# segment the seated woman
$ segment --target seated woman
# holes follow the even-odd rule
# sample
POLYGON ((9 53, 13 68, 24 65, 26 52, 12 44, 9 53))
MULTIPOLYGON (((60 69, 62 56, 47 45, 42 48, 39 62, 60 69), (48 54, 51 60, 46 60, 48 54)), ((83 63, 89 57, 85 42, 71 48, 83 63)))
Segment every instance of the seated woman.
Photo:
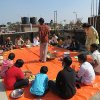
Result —
POLYGON ((57 94, 59 96, 64 99, 68 99, 72 98, 75 94, 76 93, 75 82, 76 76, 75 71, 69 66, 72 64, 72 60, 70 56, 66 56, 68 57, 63 58, 62 64, 63 68, 63 70, 61 70, 58 74, 56 78, 56 82, 50 80, 48 84, 49 84, 49 86, 50 90, 57 94))
POLYGON ((5 77, 6 73, 7 70, 14 65, 14 61, 13 61, 15 57, 15 54, 14 53, 10 53, 8 56, 8 58, 3 60, 0 72, 0 75, 2 78, 5 77))
POLYGON ((78 51, 80 48, 80 43, 74 38, 76 37, 72 37, 72 41, 68 49, 72 51, 78 51))
POLYGON ((11 90, 24 87, 24 86, 28 86, 29 82, 29 80, 27 79, 25 79, 24 74, 21 70, 20 68, 23 66, 24 62, 22 59, 18 59, 15 63, 13 67, 12 65, 11 69, 10 67, 6 73, 6 74, 4 78, 4 82, 6 87, 6 89, 11 90))
POLYGON ((98 50, 98 46, 95 42, 94 44, 91 44, 90 49, 90 50, 92 53, 92 57, 94 61, 95 62, 92 62, 94 69, 94 70, 96 74, 100 74, 100 51, 98 50))
POLYGON ((78 78, 77 82, 80 78, 80 82, 85 85, 89 85, 93 84, 93 83, 95 79, 95 73, 92 65, 88 62, 87 61, 87 56, 84 54, 79 54, 78 56, 78 60, 80 64, 81 64, 80 69, 77 74, 77 80, 78 78))

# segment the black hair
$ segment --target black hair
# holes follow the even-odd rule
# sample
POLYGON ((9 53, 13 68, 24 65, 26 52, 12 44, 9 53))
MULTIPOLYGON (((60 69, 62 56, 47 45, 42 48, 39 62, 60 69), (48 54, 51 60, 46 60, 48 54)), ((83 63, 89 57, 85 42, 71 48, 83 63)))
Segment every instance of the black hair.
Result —
POLYGON ((90 46, 96 50, 98 49, 98 45, 96 43, 92 43, 94 44, 90 44, 92 45, 90 46))
POLYGON ((72 37, 68 36, 66 37, 69 39, 72 37))
POLYGON ((44 20, 45 19, 41 18, 37 21, 41 24, 45 23, 44 22, 44 20))
POLYGON ((22 59, 17 59, 14 65, 19 68, 23 66, 24 62, 22 59))
POLYGON ((89 28, 91 25, 87 23, 83 23, 82 27, 85 28, 89 28))
POLYGON ((17 38, 22 37, 19 35, 17 35, 17 38))
POLYGON ((84 53, 82 53, 78 55, 78 59, 82 61, 83 62, 85 62, 87 59, 87 55, 84 53))
POLYGON ((26 39, 29 39, 29 37, 26 37, 26 39))
POLYGON ((72 65, 72 60, 70 56, 65 57, 63 59, 64 64, 65 62, 65 67, 70 67, 71 63, 72 65))
POLYGON ((76 39, 75 36, 72 36, 72 39, 76 39))
POLYGON ((40 73, 46 74, 48 71, 48 67, 46 66, 42 66, 40 70, 40 73))
POLYGON ((11 53, 8 55, 8 59, 13 60, 15 58, 15 54, 13 53, 11 53))

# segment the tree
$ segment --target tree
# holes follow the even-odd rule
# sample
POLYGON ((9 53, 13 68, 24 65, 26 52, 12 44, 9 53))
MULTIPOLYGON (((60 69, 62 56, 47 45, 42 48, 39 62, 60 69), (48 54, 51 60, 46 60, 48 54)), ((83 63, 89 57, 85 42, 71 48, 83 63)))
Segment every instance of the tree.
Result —
POLYGON ((82 23, 82 19, 84 18, 77 18, 77 19, 76 23, 75 23, 77 27, 81 27, 82 23))

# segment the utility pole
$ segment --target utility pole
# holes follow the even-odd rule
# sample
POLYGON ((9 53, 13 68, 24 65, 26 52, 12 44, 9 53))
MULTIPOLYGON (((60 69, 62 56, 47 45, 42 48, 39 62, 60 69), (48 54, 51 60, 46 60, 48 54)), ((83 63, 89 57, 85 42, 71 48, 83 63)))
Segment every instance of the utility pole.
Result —
POLYGON ((56 29, 57 23, 57 11, 58 10, 54 11, 54 31, 56 29))
POLYGON ((77 22, 77 12, 73 12, 75 15, 75 22, 77 22))
POLYGON ((98 14, 100 17, 100 0, 99 0, 99 5, 98 10, 98 14))

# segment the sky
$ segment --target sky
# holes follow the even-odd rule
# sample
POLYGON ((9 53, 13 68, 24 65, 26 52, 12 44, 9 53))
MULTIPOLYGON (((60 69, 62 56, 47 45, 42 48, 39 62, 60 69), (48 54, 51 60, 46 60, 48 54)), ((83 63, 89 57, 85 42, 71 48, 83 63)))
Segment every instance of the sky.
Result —
POLYGON ((76 13, 77 14, 77 18, 81 18, 83 23, 88 21, 88 17, 91 16, 91 0, 0 0, 0 24, 6 24, 8 22, 15 22, 19 21, 19 22, 21 21, 21 17, 37 17, 38 20, 41 16, 42 17, 44 18, 46 22, 51 22, 49 21, 54 19, 54 11, 56 11, 57 9, 58 17, 57 15, 58 19, 57 17, 59 23, 64 23, 64 21, 65 19, 67 24, 68 23, 73 20, 75 21, 76 17, 76 13), (77 12, 75 13, 72 12, 77 12))

